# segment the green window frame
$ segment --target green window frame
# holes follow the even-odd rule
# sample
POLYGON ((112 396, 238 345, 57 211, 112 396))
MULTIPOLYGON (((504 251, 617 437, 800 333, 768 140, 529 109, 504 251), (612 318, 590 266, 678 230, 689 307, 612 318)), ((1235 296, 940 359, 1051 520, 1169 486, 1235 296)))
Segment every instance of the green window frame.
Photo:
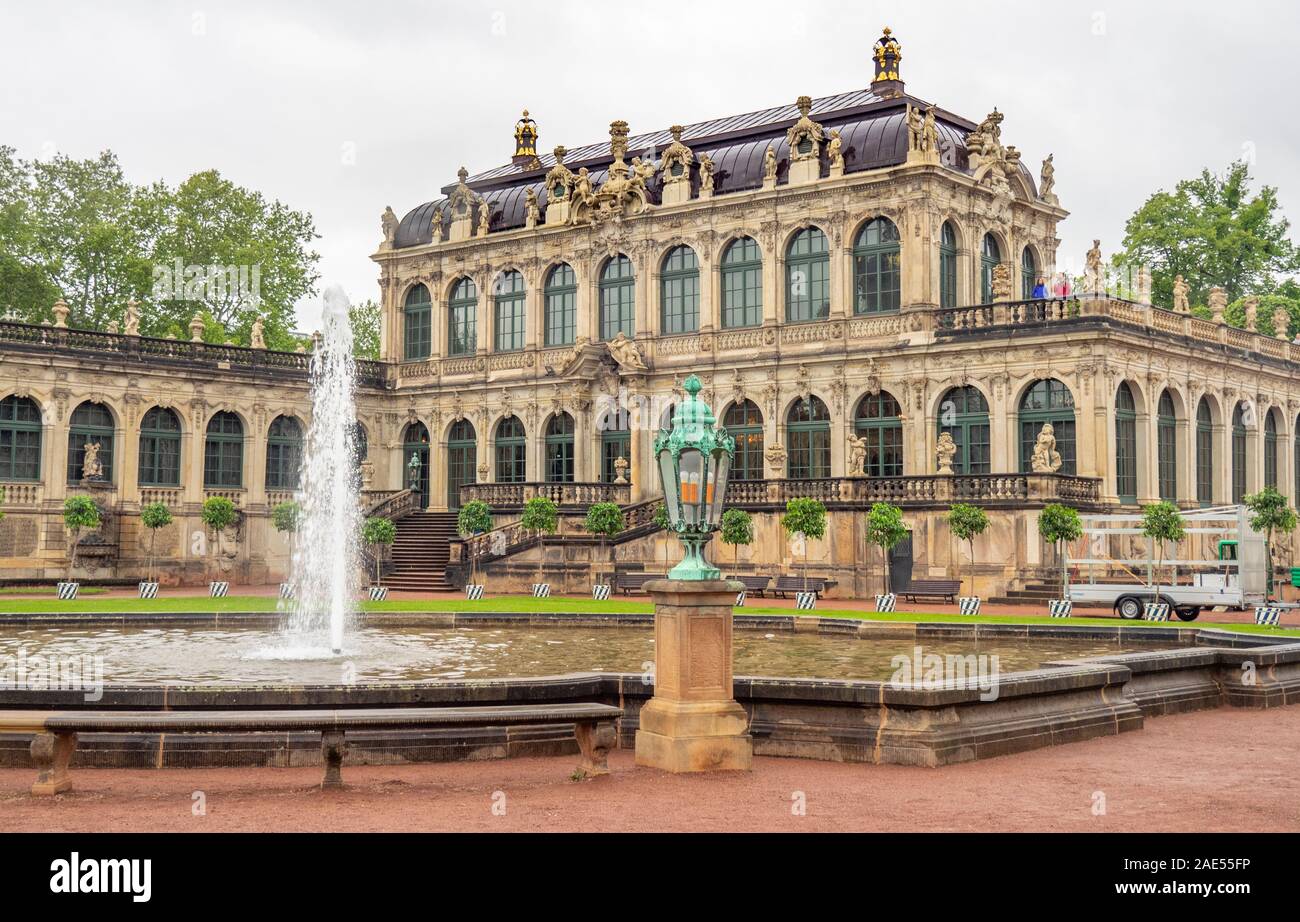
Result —
POLYGON ((1116 422, 1116 490, 1120 503, 1137 504, 1137 440, 1136 407, 1132 393, 1127 383, 1121 383, 1117 391, 1115 416, 1116 422))
POLYGON ((722 324, 723 328, 740 328, 760 325, 762 321, 762 305, 763 289, 761 249, 756 241, 749 237, 741 237, 731 242, 726 249, 721 262, 722 324))
POLYGON ((1030 300, 1033 296, 1033 291, 1038 274, 1038 269, 1035 256, 1031 248, 1027 246, 1022 250, 1021 266, 1022 300, 1030 300))
POLYGON ((991 432, 988 403, 982 392, 973 385, 951 388, 941 399, 937 434, 948 433, 953 440, 957 450, 952 462, 954 473, 967 475, 976 474, 987 474, 991 472, 991 432))
POLYGON ((626 429, 608 429, 601 432, 601 450, 602 454, 601 473, 602 481, 608 483, 614 483, 618 477, 615 461, 621 457, 630 461, 630 431, 626 429))
POLYGON ((452 289, 448 307, 448 355, 472 354, 477 350, 476 333, 476 318, 478 303, 478 294, 476 286, 472 279, 465 277, 456 281, 452 289))
POLYGON ((903 437, 900 405, 892 395, 884 390, 875 395, 867 394, 859 402, 855 416, 854 425, 857 436, 867 439, 867 452, 864 471, 870 477, 903 476, 903 437))
POLYGON ((496 483, 521 483, 527 480, 527 445, 526 432, 523 424, 515 415, 503 419, 497 424, 494 442, 495 453, 496 483))
POLYGON ((632 263, 624 254, 618 254, 608 260, 602 271, 599 286, 599 306, 600 334, 603 341, 613 340, 620 331, 629 337, 635 337, 635 280, 632 263))
POLYGON ((1056 379, 1038 379, 1025 393, 1021 400, 1017 418, 1020 426, 1020 469, 1022 473, 1030 473, 1033 450, 1042 426, 1046 423, 1052 424, 1058 452, 1063 464, 1057 473, 1071 475, 1077 474, 1075 421, 1073 395, 1064 383, 1056 379))
POLYGON ((1293 502, 1300 502, 1300 417, 1297 417, 1294 424, 1293 431, 1295 434, 1293 442, 1293 458, 1294 462, 1293 481, 1293 502))
POLYGON ((900 237, 895 224, 887 218, 879 217, 868 221, 856 235, 853 251, 854 293, 854 314, 894 313, 900 310, 901 292, 900 270, 901 260, 900 237))
POLYGON ((828 318, 830 310, 829 252, 827 239, 823 231, 816 227, 808 227, 796 233, 786 249, 786 322, 807 322, 828 318))
POLYGON ((425 359, 431 355, 432 337, 432 302, 428 288, 422 284, 417 284, 408 291, 405 298, 403 314, 404 361, 413 361, 425 359))
POLYGON ((242 477, 244 430, 242 422, 236 414, 228 411, 217 412, 210 420, 205 431, 204 464, 204 487, 209 488, 242 488, 242 477))
POLYGON ((997 240, 992 233, 986 233, 983 239, 981 253, 981 291, 982 303, 987 304, 993 302, 993 271, 1001 261, 1001 250, 997 240))
POLYGON ((406 426, 402 438, 402 475, 404 487, 413 490, 419 498, 419 509, 427 508, 430 498, 430 437, 427 427, 417 421, 406 426), (419 458, 418 480, 412 478, 409 462, 413 454, 419 458))
POLYGON ((810 396, 796 400, 787 415, 787 476, 792 479, 822 479, 831 477, 830 415, 824 403, 818 397, 810 396))
POLYGON ((761 412, 754 402, 746 399, 729 407, 724 417, 723 427, 735 440, 735 454, 731 464, 730 479, 740 481, 755 481, 764 479, 764 443, 763 420, 761 412))
POLYGON ((139 486, 166 487, 180 486, 181 426, 177 414, 169 408, 153 407, 142 418, 139 437, 138 482, 139 486))
POLYGON ((1276 416, 1270 409, 1265 420, 1263 445, 1264 453, 1264 488, 1272 488, 1276 490, 1278 485, 1278 465, 1277 461, 1278 447, 1276 416))
POLYGON ((41 411, 37 404, 29 398, 12 395, 0 400, 0 480, 25 481, 39 481, 41 477, 42 441, 43 432, 41 411))
POLYGON ((477 482, 477 441, 476 432, 469 420, 462 419, 454 423, 449 432, 447 447, 447 504, 449 509, 460 509, 459 489, 463 485, 477 482))
POLYGON ((573 269, 566 263, 561 263, 550 270, 544 287, 545 317, 545 329, 544 342, 547 347, 573 345, 576 338, 576 311, 577 279, 573 269))
POLYGON ((565 411, 553 415, 548 422, 545 437, 546 461, 543 479, 547 482, 560 483, 571 483, 575 481, 575 426, 573 418, 565 411))
POLYGON ((1167 390, 1162 393, 1158 403, 1157 414, 1157 457, 1158 491, 1161 501, 1176 502, 1178 490, 1177 475, 1177 422, 1173 398, 1167 390))
POLYGON ((663 260, 660 277, 661 295, 661 334, 668 335, 696 332, 699 326, 700 281, 698 261, 695 251, 690 246, 680 245, 671 249, 663 260))
POLYGON ((110 482, 114 481, 114 447, 115 423, 111 412, 105 405, 92 401, 85 401, 76 408, 70 419, 67 466, 67 483, 72 484, 81 482, 86 444, 98 442, 100 446, 97 458, 102 467, 104 481, 110 482))
POLYGON ((1202 397, 1198 404, 1196 430, 1196 466, 1197 500, 1202 507, 1211 506, 1213 499, 1214 443, 1212 416, 1208 401, 1202 397))
POLYGON ((939 256, 940 308, 951 308, 957 306, 957 265, 958 253, 956 233, 950 222, 945 221, 941 229, 939 256))
POLYGON ((511 270, 501 274, 497 279, 494 300, 494 316, 495 352, 521 351, 525 345, 526 319, 526 291, 523 276, 517 271, 511 270))
POLYGON ((297 490, 300 485, 300 473, 303 445, 303 434, 300 422, 295 418, 282 415, 273 420, 268 431, 265 482, 267 491, 297 490))
POLYGON ((1232 420, 1232 503, 1237 504, 1243 503, 1246 493, 1247 476, 1246 472, 1247 460, 1247 430, 1244 422, 1243 405, 1239 403, 1234 409, 1232 420))

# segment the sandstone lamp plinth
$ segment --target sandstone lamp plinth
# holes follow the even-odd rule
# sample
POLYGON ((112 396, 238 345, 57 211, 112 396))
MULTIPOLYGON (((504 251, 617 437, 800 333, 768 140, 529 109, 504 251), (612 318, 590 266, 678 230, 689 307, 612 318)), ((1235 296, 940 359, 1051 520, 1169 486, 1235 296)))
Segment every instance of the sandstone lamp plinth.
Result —
POLYGON ((753 761, 747 714, 733 698, 732 607, 742 583, 720 580, 654 580, 645 585, 655 604, 655 694, 641 710, 635 745, 636 764, 678 773, 723 770, 749 770, 753 761))

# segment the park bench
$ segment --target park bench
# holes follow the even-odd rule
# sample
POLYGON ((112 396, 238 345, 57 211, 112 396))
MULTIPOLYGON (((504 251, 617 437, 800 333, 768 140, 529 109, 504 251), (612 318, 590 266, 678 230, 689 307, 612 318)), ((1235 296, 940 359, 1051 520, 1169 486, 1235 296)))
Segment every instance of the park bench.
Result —
POLYGON ((776 577, 775 582, 771 589, 774 595, 778 594, 784 599, 788 593, 811 592, 819 598, 829 588, 836 585, 835 581, 820 578, 783 575, 776 577))
POLYGON ((915 602, 920 598, 940 599, 955 603, 956 596, 960 593, 960 580, 932 579, 912 580, 906 588, 899 593, 907 600, 915 602))
POLYGON ((768 591, 771 580, 771 576, 751 575, 732 575, 725 578, 729 580, 739 581, 743 584, 745 592, 750 595, 763 596, 768 591))
POLYGON ((346 748, 345 735, 348 731, 461 726, 535 726, 541 724, 573 724, 583 760, 578 770, 587 775, 608 774, 607 754, 617 743, 616 720, 624 713, 620 707, 592 702, 549 704, 464 707, 368 708, 317 710, 65 711, 0 711, 0 733, 35 733, 30 751, 38 776, 31 790, 34 795, 52 795, 71 789, 69 764, 77 746, 77 734, 264 732, 320 731, 324 770, 322 787, 341 787, 341 765, 346 748))
POLYGON ((633 591, 641 591, 643 584, 648 581, 666 579, 666 574, 640 572, 622 572, 615 575, 615 590, 627 594, 633 591))

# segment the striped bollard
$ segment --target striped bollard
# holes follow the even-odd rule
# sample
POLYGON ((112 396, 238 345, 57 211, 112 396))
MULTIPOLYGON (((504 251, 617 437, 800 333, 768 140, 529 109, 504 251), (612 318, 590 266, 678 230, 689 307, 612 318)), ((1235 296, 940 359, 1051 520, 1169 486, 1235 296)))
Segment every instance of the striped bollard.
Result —
POLYGON ((465 587, 466 599, 473 601, 481 600, 483 596, 484 585, 480 584, 467 584, 465 587))
POLYGON ((1280 627, 1280 616, 1282 608, 1273 606, 1257 606, 1254 610, 1254 623, 1257 625, 1280 627))
POLYGON ((978 615, 980 612, 981 599, 978 597, 958 597, 959 613, 963 615, 978 615))
POLYGON ((598 601, 605 601, 610 599, 611 591, 611 586, 608 584, 594 584, 592 587, 592 599, 598 601))
POLYGON ((80 583, 67 581, 60 581, 57 585, 58 600, 76 600, 80 583))
POLYGON ((735 607, 744 607, 746 600, 746 590, 742 590, 737 593, 735 604, 735 607))
POLYGON ((550 598, 550 583, 534 583, 532 586, 532 593, 534 598, 550 598))
POLYGON ((1145 603, 1144 607, 1143 620, 1151 622, 1165 622, 1169 621, 1170 607, 1167 603, 1145 603))
POLYGON ((1048 613, 1050 618, 1070 618, 1072 613, 1072 600, 1049 600, 1048 605, 1048 613))
POLYGON ((893 593, 887 593, 885 594, 876 594, 875 601, 876 611, 880 613, 890 613, 895 611, 897 595, 893 593))
POLYGON ((158 593, 159 583, 155 581, 141 581, 138 585, 139 599, 155 599, 158 593))
POLYGON ((210 597, 215 598, 219 598, 226 597, 229 590, 229 585, 228 581, 210 581, 210 597))
POLYGON ((806 592, 800 591, 795 593, 796 607, 799 610, 811 610, 815 609, 817 600, 817 592, 806 592))
POLYGON ((375 602, 381 602, 387 600, 388 588, 381 586, 371 586, 369 589, 369 600, 375 602))
POLYGON ((295 592, 293 584, 289 583, 281 583, 279 586, 279 598, 283 600, 289 600, 294 598, 295 592))

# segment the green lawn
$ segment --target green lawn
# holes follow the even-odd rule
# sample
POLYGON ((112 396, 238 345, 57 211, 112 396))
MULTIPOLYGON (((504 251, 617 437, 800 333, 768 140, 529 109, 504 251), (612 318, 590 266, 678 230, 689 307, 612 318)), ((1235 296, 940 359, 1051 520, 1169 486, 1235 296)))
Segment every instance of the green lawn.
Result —
MULTIPOLYGON (((0 596, 17 595, 30 595, 57 596, 57 587, 39 586, 41 587, 0 587, 0 596)), ((101 587, 91 587, 81 586, 78 591, 79 596, 94 595, 101 594, 108 591, 101 587)))
MULTIPOLYGON (((216 599, 200 596, 182 596, 145 600, 132 598, 88 599, 65 601, 38 599, 9 599, 0 603, 0 609, 12 613, 90 612, 234 612, 275 611, 278 601, 275 597, 239 596, 216 599)), ((627 600, 596 601, 586 597, 537 599, 527 596, 508 596, 472 602, 465 600, 406 600, 377 603, 361 602, 361 608, 372 611, 445 612, 483 611, 526 614, 549 612, 590 613, 651 613, 654 607, 648 602, 627 600)), ((904 612, 884 613, 826 608, 807 613, 814 616, 888 622, 920 622, 1053 625, 1070 624, 1115 626, 1122 623, 1155 627, 1202 627, 1271 635, 1300 636, 1300 628, 1270 628, 1247 623, 1223 624, 1202 620, 1190 623, 1174 621, 1165 623, 1123 622, 1113 617, 1075 617, 1064 621, 1043 616, 1017 615, 995 615, 965 616, 953 613, 904 612)), ((737 615, 804 615, 791 608, 748 606, 735 611, 737 615)))

